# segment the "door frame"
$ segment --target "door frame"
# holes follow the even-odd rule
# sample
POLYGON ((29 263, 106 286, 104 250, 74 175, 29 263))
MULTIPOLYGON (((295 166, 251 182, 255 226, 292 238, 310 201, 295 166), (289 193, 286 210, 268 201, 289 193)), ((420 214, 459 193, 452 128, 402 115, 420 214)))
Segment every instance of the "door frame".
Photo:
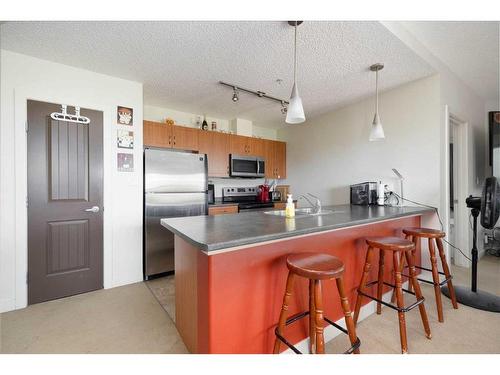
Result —
MULTIPOLYGON (((469 222, 468 218, 469 213, 465 203, 465 198, 469 193, 469 174, 470 128, 468 122, 464 121, 453 112, 448 105, 445 105, 444 147, 445 153, 443 173, 444 177, 443 192, 444 203, 443 216, 443 223, 445 231, 449 232, 450 218, 449 212, 450 202, 450 152, 449 148, 450 140, 450 130, 451 126, 457 126, 457 139, 454 139, 454 163, 457 163, 457 169, 461 171, 461 178, 457 179, 458 184, 454 188, 457 196, 462 196, 464 199, 458 199, 457 208, 455 216, 461 218, 455 225, 455 246, 461 249, 466 255, 469 250, 470 234, 469 222), (458 155, 455 154, 458 149, 458 155)), ((463 267, 469 267, 470 265, 466 258, 456 250, 445 243, 446 255, 448 263, 450 263, 452 250, 454 255, 454 264, 463 267)))
POLYGON ((66 93, 61 95, 39 88, 25 89, 15 89, 14 95, 15 149, 15 231, 15 309, 25 308, 28 304, 28 287, 27 283, 28 261, 28 211, 26 203, 28 189, 27 168, 28 155, 26 126, 27 122, 27 100, 75 105, 85 108, 103 112, 103 228, 103 283, 105 289, 112 286, 112 262, 113 256, 112 235, 110 226, 112 215, 111 197, 112 189, 112 180, 108 164, 104 161, 112 159, 112 149, 105 146, 110 140, 106 130, 106 123, 112 123, 111 117, 113 106, 99 106, 66 93))

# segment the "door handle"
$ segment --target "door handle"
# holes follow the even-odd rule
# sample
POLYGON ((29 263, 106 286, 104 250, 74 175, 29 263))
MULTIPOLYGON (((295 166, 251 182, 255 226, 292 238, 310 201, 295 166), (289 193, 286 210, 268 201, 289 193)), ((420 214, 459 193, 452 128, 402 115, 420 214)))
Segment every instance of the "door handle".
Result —
POLYGON ((98 206, 94 206, 91 208, 86 209, 83 211, 96 213, 100 210, 98 206))

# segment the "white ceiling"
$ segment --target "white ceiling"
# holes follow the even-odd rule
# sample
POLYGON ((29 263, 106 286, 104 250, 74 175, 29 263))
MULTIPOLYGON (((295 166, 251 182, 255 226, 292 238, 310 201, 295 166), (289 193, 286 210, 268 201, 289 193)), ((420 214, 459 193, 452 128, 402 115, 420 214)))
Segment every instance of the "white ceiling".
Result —
MULTIPOLYGON (((254 121, 258 126, 283 127, 284 121, 279 104, 242 93, 237 104, 231 102, 232 90, 217 83, 222 80, 267 93, 285 99, 289 98, 293 76, 293 29, 284 21, 224 22, 201 22, 166 21, 162 22, 8 22, 1 25, 1 42, 2 48, 122 78, 144 82, 144 104, 161 106, 228 119, 239 117, 254 121), (280 86, 275 80, 279 78, 283 80, 280 86)), ((381 90, 388 89, 432 74, 434 70, 380 23, 371 21, 327 22, 307 21, 298 28, 298 85, 308 120, 353 101, 374 94, 374 75, 367 70, 372 63, 383 62, 386 67, 381 73, 381 90)))
POLYGON ((451 21, 445 22, 413 21, 411 22, 402 22, 403 26, 417 38, 432 54, 440 60, 478 95, 485 101, 494 101, 498 103, 499 97, 499 71, 500 67, 499 52, 500 45, 499 34, 499 22, 451 21))

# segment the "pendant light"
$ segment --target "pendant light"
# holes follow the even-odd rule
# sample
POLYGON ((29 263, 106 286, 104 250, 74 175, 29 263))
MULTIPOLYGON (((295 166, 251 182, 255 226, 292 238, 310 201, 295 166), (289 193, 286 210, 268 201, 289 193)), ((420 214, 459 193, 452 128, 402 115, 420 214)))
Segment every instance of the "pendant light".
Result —
POLYGON ((375 141, 385 139, 384 131, 380 120, 379 113, 379 109, 378 102, 379 104, 378 91, 378 72, 384 68, 384 66, 381 62, 370 66, 370 70, 375 72, 376 78, 376 101, 375 114, 373 120, 369 138, 369 141, 375 141))
POLYGON ((289 102, 288 109, 287 107, 286 123, 291 124, 297 124, 301 123, 305 121, 305 117, 303 108, 302 101, 299 95, 297 85, 297 26, 303 22, 301 21, 288 21, 289 25, 293 26, 295 31, 294 44, 294 82, 291 95, 289 102))

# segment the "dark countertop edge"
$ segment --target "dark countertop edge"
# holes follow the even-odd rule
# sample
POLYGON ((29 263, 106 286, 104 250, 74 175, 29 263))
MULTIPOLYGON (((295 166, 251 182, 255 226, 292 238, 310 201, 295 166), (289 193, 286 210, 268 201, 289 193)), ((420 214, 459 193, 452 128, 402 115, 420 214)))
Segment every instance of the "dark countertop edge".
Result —
POLYGON ((250 247, 257 244, 270 241, 291 238, 308 234, 314 234, 333 230, 346 228, 363 225, 397 219, 405 217, 420 216, 434 212, 434 209, 422 208, 421 210, 412 212, 395 214, 390 215, 380 218, 375 219, 371 218, 333 225, 316 228, 308 228, 301 230, 297 230, 292 233, 286 232, 255 237, 249 237, 244 240, 237 240, 219 243, 212 245, 208 245, 197 242, 167 224, 163 224, 163 218, 161 224, 168 229, 188 242, 197 247, 205 254, 210 255, 210 252, 214 252, 218 250, 226 250, 237 247, 250 247))

